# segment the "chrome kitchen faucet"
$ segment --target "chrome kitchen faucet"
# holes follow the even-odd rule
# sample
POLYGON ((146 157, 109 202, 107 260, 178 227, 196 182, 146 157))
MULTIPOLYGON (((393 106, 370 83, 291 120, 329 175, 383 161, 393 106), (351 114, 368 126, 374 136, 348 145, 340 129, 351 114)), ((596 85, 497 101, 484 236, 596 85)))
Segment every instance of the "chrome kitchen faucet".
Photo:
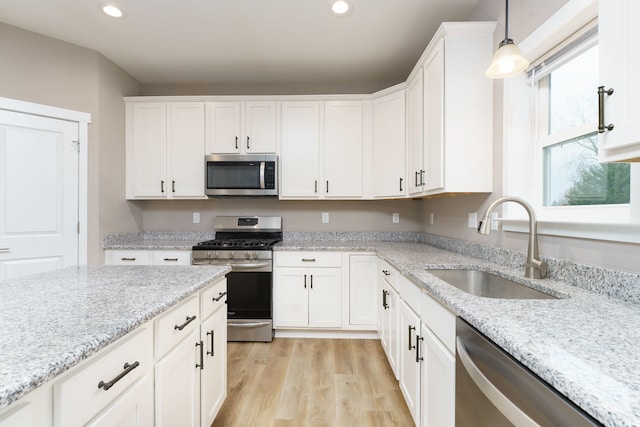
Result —
POLYGON ((537 232, 537 223, 533 207, 526 201, 518 197, 506 196, 494 201, 487 209, 483 215, 477 230, 480 234, 489 235, 491 228, 490 216, 494 209, 500 204, 507 202, 514 202, 519 204, 524 207, 529 217, 529 236, 527 257, 525 267, 525 277, 535 279, 543 278, 547 275, 548 265, 547 263, 539 259, 537 232))

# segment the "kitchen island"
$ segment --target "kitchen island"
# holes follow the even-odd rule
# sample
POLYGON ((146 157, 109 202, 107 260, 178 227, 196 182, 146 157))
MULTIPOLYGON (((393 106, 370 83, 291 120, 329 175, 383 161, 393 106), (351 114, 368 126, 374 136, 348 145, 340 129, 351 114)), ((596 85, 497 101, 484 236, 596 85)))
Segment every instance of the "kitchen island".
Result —
POLYGON ((3 329, 0 338, 2 353, 0 360, 0 410, 60 375, 204 288, 221 280, 230 269, 226 267, 95 266, 91 267, 72 267, 12 280, 1 281, 0 319, 3 329))

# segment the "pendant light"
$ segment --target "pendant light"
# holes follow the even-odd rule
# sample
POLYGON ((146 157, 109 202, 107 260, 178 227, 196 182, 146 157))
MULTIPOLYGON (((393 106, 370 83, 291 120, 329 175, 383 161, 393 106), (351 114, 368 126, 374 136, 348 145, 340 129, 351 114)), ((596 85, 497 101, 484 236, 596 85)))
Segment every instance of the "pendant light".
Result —
POLYGON ((523 71, 528 67, 529 63, 525 58, 523 58, 517 45, 508 36, 508 0, 506 0, 505 15, 505 38, 500 43, 498 48, 494 54, 493 59, 491 64, 484 74, 491 79, 498 79, 512 76, 523 71))

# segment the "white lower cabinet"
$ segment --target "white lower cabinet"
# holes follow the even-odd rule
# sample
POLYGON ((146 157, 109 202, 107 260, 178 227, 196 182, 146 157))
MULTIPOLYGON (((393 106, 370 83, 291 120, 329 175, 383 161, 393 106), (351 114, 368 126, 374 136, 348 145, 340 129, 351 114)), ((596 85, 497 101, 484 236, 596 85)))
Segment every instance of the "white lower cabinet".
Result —
POLYGON ((421 339, 423 359, 421 378, 422 388, 421 427, 455 427, 455 357, 440 341, 423 322, 421 329, 421 339))
POLYGON ((224 296, 226 291, 226 279, 200 292, 200 297, 196 296, 190 298, 156 320, 156 343, 155 402, 156 426, 193 426, 210 427, 226 396, 226 334, 227 322, 224 296), (200 323, 200 316, 206 319, 200 323))
POLYGON ((378 269, 378 273, 379 309, 379 315, 378 331, 382 346, 387 356, 388 361, 397 380, 399 377, 399 364, 398 360, 399 354, 399 309, 400 297, 398 292, 390 283, 392 276, 399 273, 386 262, 379 260, 378 269))
POLYGON ((371 327, 373 330, 378 321, 378 312, 377 307, 378 293, 375 286, 377 279, 377 256, 368 254, 351 254, 349 257, 349 325, 363 327, 371 327))
POLYGON ((421 374, 420 370, 421 368, 420 350, 422 346, 419 342, 422 338, 420 335, 420 318, 406 302, 401 300, 399 314, 400 354, 399 360, 400 364, 400 373, 399 378, 400 388, 413 419, 417 426, 420 421, 421 397, 421 384, 420 380, 421 374))
POLYGON ((330 252, 283 252, 274 253, 276 267, 274 271, 274 327, 279 328, 339 328, 343 327, 342 314, 342 258, 340 253, 330 252))
POLYGON ((191 250, 126 250, 114 249, 105 251, 105 264, 110 265, 191 265, 191 250))
POLYGON ((153 394, 149 392, 153 387, 153 376, 149 373, 125 392, 114 402, 106 409, 88 424, 89 427, 110 427, 114 426, 125 427, 137 427, 150 426, 154 425, 153 412, 154 405, 153 394))
POLYGON ((45 384, 7 407, 0 410, 0 427, 49 427, 53 426, 52 388, 51 384, 45 384))
MULTIPOLYGON (((102 418, 115 419, 120 418, 125 414, 120 412, 126 405, 129 413, 131 407, 148 405, 148 401, 153 399, 153 382, 143 380, 153 372, 153 334, 151 324, 139 328, 101 353, 88 364, 59 380, 53 385, 54 419, 54 426, 76 426, 85 425, 101 413, 102 418), (139 387, 131 397, 137 401, 129 401, 124 404, 121 398, 128 394, 130 390, 139 387)), ((152 423, 146 424, 124 424, 127 425, 152 425, 153 416, 145 418, 152 423)))
POLYGON ((400 388, 416 426, 427 427, 455 427, 455 347, 456 333, 455 328, 456 316, 422 289, 401 275, 399 271, 386 261, 378 259, 378 292, 380 297, 378 330, 382 346, 385 351, 390 365, 399 381, 400 388))

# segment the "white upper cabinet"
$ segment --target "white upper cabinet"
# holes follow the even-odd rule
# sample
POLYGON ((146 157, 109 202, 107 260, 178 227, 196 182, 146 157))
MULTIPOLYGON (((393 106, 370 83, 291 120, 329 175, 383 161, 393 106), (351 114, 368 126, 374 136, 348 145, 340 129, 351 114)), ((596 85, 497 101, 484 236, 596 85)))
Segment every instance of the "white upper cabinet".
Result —
POLYGON ((320 122, 321 118, 320 102, 312 101, 291 101, 282 103, 282 121, 280 163, 281 174, 280 191, 280 198, 315 198, 319 196, 318 189, 319 179, 320 122))
POLYGON ((409 195, 414 195, 422 193, 423 188, 422 184, 423 174, 423 98, 423 71, 420 67, 408 83, 407 96, 407 113, 408 117, 407 124, 408 150, 408 187, 409 195))
POLYGON ((363 105, 362 101, 325 101, 324 143, 324 175, 323 190, 326 198, 361 198, 363 194, 363 105))
POLYGON ((409 195, 414 196, 425 196, 448 193, 492 192, 493 163, 492 145, 493 81, 485 77, 484 70, 492 54, 495 23, 460 22, 442 24, 417 65, 408 82, 409 195))
POLYGON ((402 89, 373 100, 373 197, 401 197, 405 195, 407 186, 406 173, 406 90, 402 89))
POLYGON ((206 154, 276 153, 276 101, 247 101, 243 102, 221 101, 220 102, 206 102, 206 154))
POLYGON ((600 81, 605 90, 614 89, 611 95, 604 94, 604 126, 614 125, 612 129, 599 134, 599 157, 601 162, 622 161, 640 162, 640 78, 640 52, 637 47, 637 42, 640 38, 640 27, 637 22, 640 17, 640 2, 632 0, 618 0, 616 1, 600 1, 598 22, 599 28, 600 81))
POLYGON ((305 199, 328 198, 361 199, 363 194, 363 101, 291 101, 282 103, 282 114, 280 163, 281 175, 280 197, 305 199))
POLYGON ((127 199, 148 198, 204 198, 204 102, 166 102, 144 103, 127 103, 126 171, 127 191, 127 199))

